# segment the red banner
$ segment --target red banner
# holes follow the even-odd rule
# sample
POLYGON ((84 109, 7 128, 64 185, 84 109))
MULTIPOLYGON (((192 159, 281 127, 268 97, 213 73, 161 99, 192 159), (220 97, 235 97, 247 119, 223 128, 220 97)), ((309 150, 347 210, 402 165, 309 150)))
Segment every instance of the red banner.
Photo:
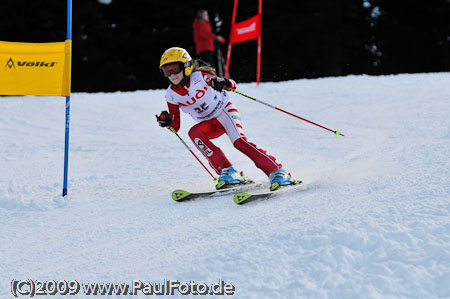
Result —
POLYGON ((255 16, 242 22, 236 23, 235 22, 237 7, 238 0, 235 0, 234 3, 233 14, 232 18, 231 27, 227 57, 225 75, 225 77, 228 77, 229 68, 231 53, 232 43, 238 43, 254 39, 258 39, 257 52, 257 77, 256 79, 258 86, 260 81, 261 51, 261 42, 262 12, 262 0, 259 0, 258 10, 258 14, 255 16))
POLYGON ((230 35, 230 43, 238 43, 258 38, 261 34, 261 15, 259 14, 244 21, 238 23, 232 24, 230 35))

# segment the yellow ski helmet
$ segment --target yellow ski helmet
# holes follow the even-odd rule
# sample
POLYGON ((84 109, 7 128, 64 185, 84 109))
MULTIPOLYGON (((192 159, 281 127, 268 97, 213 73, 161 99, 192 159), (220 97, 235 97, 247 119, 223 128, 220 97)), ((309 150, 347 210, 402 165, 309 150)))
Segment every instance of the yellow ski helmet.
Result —
POLYGON ((183 65, 184 69, 184 75, 186 76, 190 76, 192 72, 193 64, 192 58, 191 57, 188 52, 184 49, 179 47, 173 47, 166 50, 161 57, 160 64, 160 68, 161 70, 162 66, 167 64, 179 62, 183 65))

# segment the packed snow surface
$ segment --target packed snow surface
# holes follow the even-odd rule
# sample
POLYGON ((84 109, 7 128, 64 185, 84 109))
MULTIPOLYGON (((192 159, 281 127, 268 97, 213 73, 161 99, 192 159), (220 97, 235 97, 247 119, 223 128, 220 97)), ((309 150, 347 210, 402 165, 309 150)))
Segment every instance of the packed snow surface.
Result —
MULTIPOLYGON (((236 94, 231 94, 232 102, 238 107, 248 139, 275 156, 284 168, 306 183, 303 190, 240 206, 234 204, 231 194, 179 203, 170 198, 174 188, 195 191, 215 189, 211 178, 173 133, 158 126, 154 115, 165 109, 164 90, 89 94, 76 92, 71 97, 69 176, 68 196, 62 197, 65 114, 65 99, 57 97, 0 97, 0 297, 11 298, 11 280, 26 280, 130 283, 134 280, 159 284, 167 280, 211 285, 221 280, 234 286, 234 298, 450 298, 450 72, 383 76, 353 76, 256 84, 238 84, 239 91, 342 133, 342 137, 236 94)), ((269 182, 264 174, 245 156, 233 148, 226 135, 214 140, 236 167, 258 182, 269 182)), ((188 138, 187 132, 194 122, 188 115, 182 115, 182 127, 179 134, 202 160, 207 163, 188 138)), ((76 298, 88 296, 81 289, 76 298)), ((120 298, 137 298, 129 294, 120 298)), ((178 292, 173 297, 184 297, 178 292)))

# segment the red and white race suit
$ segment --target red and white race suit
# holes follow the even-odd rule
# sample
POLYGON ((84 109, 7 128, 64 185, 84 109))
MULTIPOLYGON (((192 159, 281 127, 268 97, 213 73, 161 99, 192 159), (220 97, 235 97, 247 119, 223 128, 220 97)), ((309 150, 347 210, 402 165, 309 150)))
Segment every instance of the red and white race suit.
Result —
MULTIPOLYGON (((186 113, 190 114, 198 123, 189 130, 189 136, 195 145, 205 157, 218 175, 222 169, 232 165, 220 148, 214 145, 210 140, 217 138, 226 133, 230 139, 234 147, 249 157, 255 164, 259 168, 268 176, 274 171, 282 167, 273 156, 268 155, 266 151, 259 148, 253 143, 249 142, 245 136, 238 111, 234 105, 230 102, 228 93, 224 91, 219 92, 213 89, 210 85, 210 79, 216 77, 207 73, 196 71, 191 74, 189 82, 185 85, 181 84, 178 86, 170 85, 165 96, 168 106, 173 128, 178 131, 180 127, 180 114, 179 109, 186 113)), ((236 89, 236 85, 234 81, 230 79, 231 85, 230 89, 236 89)))

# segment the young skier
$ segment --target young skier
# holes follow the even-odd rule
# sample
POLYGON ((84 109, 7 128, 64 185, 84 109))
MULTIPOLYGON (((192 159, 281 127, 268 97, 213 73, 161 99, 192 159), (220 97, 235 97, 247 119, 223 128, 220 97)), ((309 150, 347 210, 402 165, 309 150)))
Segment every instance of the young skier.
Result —
POLYGON ((283 169, 281 164, 277 163, 275 158, 247 140, 242 127, 238 110, 230 101, 226 90, 236 89, 236 83, 230 79, 215 76, 215 70, 207 65, 200 66, 198 60, 193 60, 185 48, 173 47, 166 50, 163 54, 160 61, 160 69, 164 76, 168 78, 170 84, 165 95, 169 111, 162 111, 157 120, 161 127, 171 127, 177 132, 180 127, 180 109, 184 112, 190 114, 197 123, 189 131, 189 136, 193 142, 219 176, 217 189, 224 188, 228 186, 241 184, 245 182, 244 178, 236 171, 221 149, 210 141, 226 133, 230 139, 234 147, 249 157, 269 178, 271 184, 270 189, 274 190, 280 187, 297 183, 296 179, 283 169))

